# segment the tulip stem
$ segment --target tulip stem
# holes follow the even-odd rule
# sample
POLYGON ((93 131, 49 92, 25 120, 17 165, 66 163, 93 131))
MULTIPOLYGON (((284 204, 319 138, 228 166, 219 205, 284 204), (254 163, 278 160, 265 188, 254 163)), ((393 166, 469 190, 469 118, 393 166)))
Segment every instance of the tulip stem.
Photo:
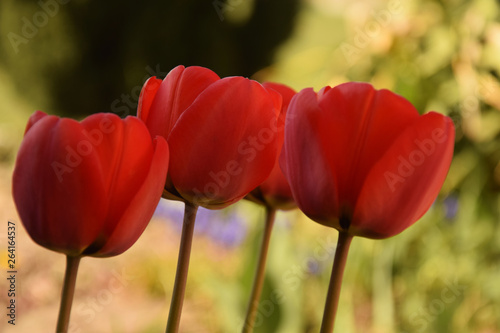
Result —
POLYGON ((248 333, 252 332, 261 294, 264 281, 266 261, 271 235, 276 213, 276 210, 270 207, 266 206, 266 218, 260 252, 256 270, 251 294, 246 315, 246 317, 242 331, 242 333, 248 333))
POLYGON ((81 257, 79 256, 73 256, 67 255, 66 260, 66 268, 62 292, 61 298, 60 309, 57 324, 56 333, 66 333, 68 330, 71 310, 75 288, 76 281, 78 269, 81 257))
POLYGON ((198 207, 189 203, 185 203, 185 208, 181 239, 176 273, 173 291, 167 324, 166 333, 178 333, 184 297, 188 273, 190 256, 195 222, 198 207))
POLYGON ((346 232, 341 231, 339 234, 338 242, 335 254, 334 262, 325 307, 320 333, 332 333, 334 328, 334 324, 337 311, 342 282, 343 274, 347 259, 349 248, 353 237, 346 232))

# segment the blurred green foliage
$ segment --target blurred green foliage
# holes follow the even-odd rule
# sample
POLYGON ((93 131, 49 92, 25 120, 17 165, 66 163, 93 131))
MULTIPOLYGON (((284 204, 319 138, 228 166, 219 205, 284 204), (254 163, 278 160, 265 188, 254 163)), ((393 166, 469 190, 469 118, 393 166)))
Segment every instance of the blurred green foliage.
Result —
MULTIPOLYGON (((454 160, 442 192, 429 212, 414 226, 394 238, 378 241, 355 238, 346 269, 336 328, 338 332, 424 332, 483 333, 500 332, 500 4, 493 0, 408 0, 370 1, 304 0, 300 3, 253 1, 202 2, 195 1, 155 3, 75 1, 60 7, 60 13, 27 44, 20 44, 18 54, 14 53, 9 39, 3 37, 0 48, 1 159, 10 162, 15 153, 13 139, 18 143, 27 117, 33 106, 68 114, 109 111, 113 101, 141 86, 148 73, 147 66, 165 73, 177 64, 209 66, 221 75, 250 75, 259 80, 271 80, 286 83, 298 90, 311 86, 315 89, 348 81, 369 81, 377 87, 390 89, 409 99, 421 113, 433 110, 449 115, 454 121, 457 133, 454 160)), ((272 239, 265 287, 256 332, 318 332, 337 233, 310 221, 298 212, 279 213, 272 239)), ((237 332, 242 322, 261 235, 263 212, 250 202, 237 205, 248 220, 250 232, 244 244, 223 260, 195 256, 192 261, 189 300, 206 299, 210 305, 195 313, 196 321, 211 332, 237 332), (209 306, 211 314, 203 312, 209 306)), ((0 28, 4 37, 10 30, 19 33, 22 28, 21 16, 31 17, 39 8, 36 2, 5 0, 0 3, 0 28)), ((144 278, 152 296, 168 298, 172 287, 161 282, 173 273, 176 253, 167 259, 146 259, 149 272, 144 278)), ((163 317, 151 324, 151 331, 162 327, 163 317)))

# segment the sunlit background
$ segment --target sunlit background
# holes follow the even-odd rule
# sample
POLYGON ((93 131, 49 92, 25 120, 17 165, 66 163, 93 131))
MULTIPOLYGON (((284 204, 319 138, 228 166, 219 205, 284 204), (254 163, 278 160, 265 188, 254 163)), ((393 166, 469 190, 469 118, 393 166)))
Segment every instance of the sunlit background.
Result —
MULTIPOLYGON (((134 114, 141 85, 151 74, 162 78, 176 65, 203 65, 223 76, 240 75, 285 83, 298 90, 312 85, 315 89, 348 81, 368 81, 378 88, 388 88, 410 100, 421 113, 433 110, 453 117, 457 132, 455 155, 446 183, 430 211, 412 227, 394 238, 378 241, 355 238, 347 263, 336 326, 336 332, 403 333, 421 332, 486 333, 500 332, 500 4, 493 0, 446 0, 442 1, 392 0, 288 0, 142 1, 40 0, 1 0, 0 5, 0 267, 0 332, 54 332, 65 263, 64 256, 39 247, 25 234, 11 198, 11 178, 13 165, 28 117, 35 110, 78 118, 94 112, 113 112, 123 116, 134 114), (17 315, 15 328, 6 322, 7 220, 17 223, 17 315)), ((162 200, 152 221, 139 241, 123 255, 107 259, 84 258, 80 266, 70 332, 135 333, 164 331, 176 265, 183 205, 162 200)), ((251 202, 241 202, 225 210, 199 212, 181 328, 185 333, 240 332, 253 276, 265 211, 251 202)), ((310 221, 298 211, 278 213, 270 248, 265 285, 254 332, 318 332, 338 233, 310 221)))

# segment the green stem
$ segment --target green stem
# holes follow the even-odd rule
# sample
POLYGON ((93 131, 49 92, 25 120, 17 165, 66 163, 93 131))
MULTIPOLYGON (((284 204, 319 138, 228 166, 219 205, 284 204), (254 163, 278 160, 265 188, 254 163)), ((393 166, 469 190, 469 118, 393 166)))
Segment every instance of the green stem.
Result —
POLYGON ((342 280, 349 249, 353 237, 346 232, 339 232, 339 236, 332 271, 323 317, 320 333, 332 333, 334 328, 334 324, 337 311, 339 298, 341 290, 342 280))
POLYGON ((173 292, 167 324, 166 333, 178 333, 184 297, 188 273, 192 241, 195 222, 198 207, 189 203, 185 203, 185 208, 183 224, 180 247, 179 251, 177 268, 173 292))
POLYGON ((75 288, 76 281, 79 264, 81 257, 77 256, 69 256, 69 254, 66 258, 66 268, 62 292, 61 299, 59 314, 57 324, 56 333, 66 333, 68 330, 71 310, 75 288))
POLYGON ((266 261, 273 226, 275 218, 276 210, 266 206, 266 218, 262 242, 261 245, 258 263, 254 278, 253 286, 249 302, 245 321, 242 333, 248 333, 252 332, 257 311, 260 297, 264 281, 266 261))

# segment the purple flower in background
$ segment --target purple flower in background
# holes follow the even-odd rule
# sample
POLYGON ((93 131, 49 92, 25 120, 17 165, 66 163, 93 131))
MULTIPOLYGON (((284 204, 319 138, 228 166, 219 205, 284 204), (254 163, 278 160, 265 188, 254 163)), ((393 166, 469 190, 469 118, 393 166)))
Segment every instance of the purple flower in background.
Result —
POLYGON ((221 211, 210 211, 212 219, 210 223, 213 227, 207 229, 207 234, 216 242, 227 247, 236 247, 244 241, 247 235, 247 225, 245 224, 243 219, 236 209, 231 209, 225 212, 221 211))
POLYGON ((458 212, 459 206, 459 201, 457 196, 452 194, 451 194, 444 199, 443 204, 446 219, 453 220, 456 216, 458 212))
MULTIPOLYGON (((200 207, 197 214, 197 219, 194 231, 197 235, 207 236, 220 245, 228 247, 235 247, 241 244, 247 236, 247 227, 237 209, 230 207, 223 210, 211 210, 200 207)), ((180 233, 182 229, 182 223, 184 211, 184 204, 180 202, 167 200, 161 200, 155 212, 154 217, 164 220, 174 226, 176 230, 180 233)))
POLYGON ((320 264, 320 262, 316 259, 314 257, 310 257, 307 261, 307 271, 310 275, 319 276, 322 272, 324 269, 324 265, 320 264))
POLYGON ((172 201, 160 200, 160 201, 154 213, 153 217, 159 219, 167 221, 176 228, 176 230, 180 233, 182 229, 182 224, 184 213, 184 204, 180 202, 172 201))

